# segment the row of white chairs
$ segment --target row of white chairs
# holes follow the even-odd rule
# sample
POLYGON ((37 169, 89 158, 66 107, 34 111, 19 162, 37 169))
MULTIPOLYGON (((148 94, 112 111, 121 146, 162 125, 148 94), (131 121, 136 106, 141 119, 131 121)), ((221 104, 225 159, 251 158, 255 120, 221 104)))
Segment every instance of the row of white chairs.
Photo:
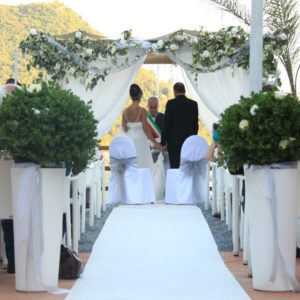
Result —
POLYGON ((209 209, 211 206, 211 212, 213 216, 217 211, 220 215, 221 221, 224 221, 227 226, 228 230, 232 230, 233 254, 238 256, 240 249, 243 249, 244 241, 244 224, 245 218, 243 210, 241 209, 244 199, 242 192, 243 181, 246 179, 241 175, 231 175, 228 170, 223 167, 218 167, 218 162, 210 162, 208 165, 208 183, 205 204, 205 209, 209 209))
POLYGON ((66 215, 67 228, 66 229, 66 244, 74 249, 74 251, 78 252, 78 244, 80 240, 81 233, 85 233, 86 229, 86 211, 87 201, 86 192, 87 188, 90 190, 88 219, 89 226, 94 227, 95 217, 100 218, 101 216, 101 212, 106 210, 106 204, 105 189, 106 185, 105 180, 105 167, 104 160, 99 160, 90 165, 87 170, 75 176, 70 176, 66 177, 66 182, 65 199, 66 199, 64 212, 66 215), (71 212, 72 214, 72 228, 71 225, 71 212), (71 197, 70 194, 70 186, 71 188, 71 197), (71 204, 72 206, 72 213, 71 210, 71 204))

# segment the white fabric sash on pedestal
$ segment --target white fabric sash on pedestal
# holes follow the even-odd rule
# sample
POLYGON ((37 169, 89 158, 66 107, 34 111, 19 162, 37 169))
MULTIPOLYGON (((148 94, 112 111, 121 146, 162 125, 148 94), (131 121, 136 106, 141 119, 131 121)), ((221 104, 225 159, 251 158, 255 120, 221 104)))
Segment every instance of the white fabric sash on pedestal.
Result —
POLYGON ((282 254, 279 246, 278 235, 277 212, 278 200, 276 194, 275 184, 274 177, 274 170, 279 169, 297 169, 297 162, 288 162, 284 163, 277 163, 269 165, 259 166, 251 166, 249 171, 261 170, 265 170, 265 194, 266 198, 270 199, 272 221, 274 230, 273 231, 273 259, 272 270, 270 276, 270 281, 274 283, 278 269, 278 263, 282 264, 283 267, 293 288, 293 290, 298 292, 300 291, 300 287, 292 267, 286 260, 282 254))
POLYGON ((44 246, 43 242, 44 238, 43 225, 43 214, 41 188, 41 176, 39 166, 33 163, 18 163, 12 168, 24 168, 20 182, 19 190, 16 193, 16 200, 15 204, 17 205, 14 210, 14 233, 15 247, 17 250, 20 245, 25 244, 27 247, 27 258, 25 264, 26 277, 28 277, 28 262, 33 261, 33 267, 31 271, 34 270, 36 279, 48 292, 55 294, 63 294, 68 292, 68 290, 45 285, 42 280, 42 265, 41 260, 44 250, 44 246))

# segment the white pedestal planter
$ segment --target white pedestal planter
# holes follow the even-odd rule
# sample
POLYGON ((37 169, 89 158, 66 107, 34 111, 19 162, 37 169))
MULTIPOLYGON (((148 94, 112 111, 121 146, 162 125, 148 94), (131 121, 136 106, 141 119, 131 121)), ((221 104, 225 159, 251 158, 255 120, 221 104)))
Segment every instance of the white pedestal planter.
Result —
POLYGON ((11 179, 10 170, 13 164, 13 160, 0 160, 0 219, 7 219, 12 218, 13 213, 12 208, 11 184, 11 179))
POLYGON ((43 291, 58 286, 59 261, 60 257, 60 247, 62 236, 62 222, 63 202, 65 179, 65 169, 61 168, 50 168, 40 169, 35 172, 28 173, 28 168, 15 166, 11 171, 12 183, 12 192, 14 217, 16 282, 16 290, 21 291, 43 291), (36 183, 36 178, 40 178, 41 194, 37 193, 38 187, 36 183), (37 216, 41 217, 39 220, 37 216))
POLYGON ((266 176, 268 171, 265 169, 250 170, 245 167, 246 187, 246 194, 247 208, 249 209, 250 241, 251 256, 253 272, 253 285, 254 289, 268 291, 289 291, 293 290, 292 280, 295 275, 295 267, 296 231, 297 197, 299 190, 299 173, 298 169, 270 169, 271 177, 266 176), (275 198, 266 197, 270 192, 272 185, 268 185, 267 179, 273 177, 275 198), (290 267, 290 276, 288 276, 286 266, 290 267), (275 210, 272 214, 272 205, 275 205, 275 210))

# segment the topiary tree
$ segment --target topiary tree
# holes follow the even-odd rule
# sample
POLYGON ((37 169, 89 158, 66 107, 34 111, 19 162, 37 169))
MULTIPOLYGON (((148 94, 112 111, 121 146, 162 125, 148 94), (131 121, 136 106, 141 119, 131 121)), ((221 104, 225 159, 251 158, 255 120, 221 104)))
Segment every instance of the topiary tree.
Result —
POLYGON ((44 82, 42 85, 28 90, 24 88, 16 91, 4 98, 0 110, 0 132, 1 148, 12 156, 15 161, 29 161, 34 162, 42 166, 46 166, 50 163, 64 163, 73 168, 73 173, 78 173, 85 169, 89 163, 93 160, 97 139, 97 122, 94 118, 90 103, 87 104, 71 92, 61 89, 58 85, 51 83, 48 85, 44 82))

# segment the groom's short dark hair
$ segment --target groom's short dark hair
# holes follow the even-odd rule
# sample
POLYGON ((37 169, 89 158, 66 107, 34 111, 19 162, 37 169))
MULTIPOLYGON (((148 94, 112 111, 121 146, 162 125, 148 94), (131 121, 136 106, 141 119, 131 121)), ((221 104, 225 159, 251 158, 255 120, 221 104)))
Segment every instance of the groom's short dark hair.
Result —
POLYGON ((175 83, 173 87, 174 91, 176 91, 178 93, 184 93, 186 92, 184 84, 180 82, 176 82, 178 83, 175 83))

